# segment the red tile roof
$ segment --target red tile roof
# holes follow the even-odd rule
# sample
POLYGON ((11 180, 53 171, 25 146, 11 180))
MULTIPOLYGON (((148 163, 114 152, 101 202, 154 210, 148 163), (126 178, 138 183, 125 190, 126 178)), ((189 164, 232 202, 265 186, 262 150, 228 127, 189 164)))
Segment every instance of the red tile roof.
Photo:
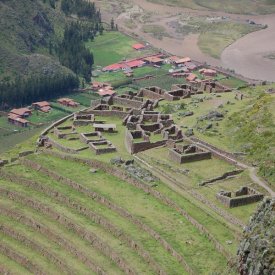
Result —
POLYGON ((35 105, 36 105, 40 107, 40 108, 48 106, 50 106, 50 103, 46 101, 41 101, 43 102, 36 102, 32 104, 35 105))
POLYGON ((41 111, 46 113, 50 111, 51 109, 51 107, 49 106, 45 106, 41 107, 40 111, 41 109, 41 111))
POLYGON ((168 59, 173 62, 175 62, 180 59, 178 56, 170 56, 168 59))
POLYGON ((144 61, 140 60, 130 60, 132 61, 128 61, 123 64, 123 65, 127 65, 125 66, 132 68, 136 67, 140 67, 144 65, 145 63, 144 61))
POLYGON ((122 67, 122 65, 117 63, 113 64, 107 66, 103 68, 103 71, 113 71, 120 70, 122 67))
POLYGON ((29 121, 22 118, 14 114, 10 113, 8 114, 8 118, 12 120, 17 121, 24 124, 29 122, 29 121))
POLYGON ((163 59, 160 58, 156 56, 149 56, 151 57, 147 57, 142 60, 152 63, 158 63, 163 62, 163 59))
POLYGON ((198 76, 192 73, 190 73, 186 79, 188 81, 192 81, 196 80, 197 77, 198 76))
POLYGON ((132 48, 136 50, 144 49, 145 47, 146 46, 140 43, 138 43, 133 45, 132 44, 132 48))
POLYGON ((99 90, 98 94, 101 96, 110 96, 116 93, 116 92, 112 90, 108 90, 102 89, 103 90, 99 90))
POLYGON ((192 59, 188 57, 184 57, 184 58, 179 59, 174 62, 177 64, 182 64, 188 62, 192 61, 190 60, 192 59))
POLYGON ((19 116, 24 116, 26 112, 27 113, 30 114, 31 112, 31 110, 27 108, 21 108, 17 109, 13 109, 9 112, 19 116))

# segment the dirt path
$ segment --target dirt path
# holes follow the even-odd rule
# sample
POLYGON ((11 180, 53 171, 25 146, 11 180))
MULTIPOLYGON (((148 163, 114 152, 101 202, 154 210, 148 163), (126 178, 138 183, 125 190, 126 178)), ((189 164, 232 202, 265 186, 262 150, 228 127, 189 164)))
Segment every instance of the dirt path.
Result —
POLYGON ((235 162, 236 165, 244 169, 248 169, 251 180, 256 184, 262 187, 263 188, 269 193, 271 197, 275 197, 275 192, 270 188, 266 182, 257 175, 257 169, 254 167, 248 165, 239 161, 234 158, 228 156, 228 155, 221 153, 221 151, 219 151, 212 148, 214 147, 210 147, 203 143, 200 143, 198 140, 197 144, 216 154, 221 156, 225 159, 227 159, 232 162, 235 162))

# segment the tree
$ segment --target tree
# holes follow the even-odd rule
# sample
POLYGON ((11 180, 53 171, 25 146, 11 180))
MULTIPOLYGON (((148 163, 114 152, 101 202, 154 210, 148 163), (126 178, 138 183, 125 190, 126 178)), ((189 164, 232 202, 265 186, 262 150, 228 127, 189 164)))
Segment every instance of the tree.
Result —
POLYGON ((114 30, 115 28, 114 19, 112 17, 110 25, 111 26, 111 30, 114 30))

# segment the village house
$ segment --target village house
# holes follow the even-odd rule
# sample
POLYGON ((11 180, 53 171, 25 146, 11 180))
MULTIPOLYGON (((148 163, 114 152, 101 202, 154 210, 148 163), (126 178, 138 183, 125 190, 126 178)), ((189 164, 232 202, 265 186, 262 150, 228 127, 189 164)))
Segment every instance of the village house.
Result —
POLYGON ((130 68, 131 69, 138 68, 144 66, 146 63, 144 61, 137 59, 133 60, 127 61, 122 64, 122 70, 125 70, 130 68))
POLYGON ((132 48, 138 51, 138 50, 142 50, 146 48, 147 47, 143 44, 139 43, 132 45, 132 48))
POLYGON ((102 88, 104 88, 108 86, 110 87, 110 84, 108 83, 101 82, 95 81, 91 83, 91 88, 96 91, 97 91, 102 88))
POLYGON ((133 59, 135 60, 130 60, 119 63, 112 64, 103 68, 102 71, 105 72, 115 72, 121 70, 125 70, 130 68, 131 69, 138 68, 144 66, 146 63, 143 61, 139 59, 133 59))
POLYGON ((118 71, 122 69, 122 65, 121 64, 115 63, 116 64, 112 64, 107 66, 102 69, 103 72, 114 72, 118 71))
POLYGON ((51 109, 50 103, 46 101, 41 101, 43 102, 36 102, 32 104, 32 106, 34 110, 38 110, 42 112, 48 113, 51 109))
POLYGON ((17 109, 12 109, 10 112, 10 114, 13 114, 21 118, 29 117, 32 113, 30 109, 28 108, 21 108, 17 109))
POLYGON ((200 73, 205 76, 211 77, 215 77, 217 75, 217 71, 216 70, 203 68, 204 69, 200 69, 199 72, 200 73))
POLYGON ((103 88, 105 89, 101 89, 98 91, 98 95, 102 96, 100 97, 105 97, 114 95, 117 93, 113 90, 111 89, 107 89, 103 88))
POLYGON ((157 65, 155 66, 161 66, 163 64, 164 60, 161 58, 157 56, 150 56, 143 59, 147 64, 157 65))
POLYGON ((14 125, 21 127, 28 127, 29 123, 30 122, 23 118, 22 118, 19 116, 12 113, 9 113, 8 118, 8 122, 14 125))
POLYGON ((187 57, 185 57, 180 59, 179 59, 174 62, 176 66, 177 65, 179 67, 184 66, 187 62, 191 62, 191 58, 187 57))
POLYGON ((171 56, 167 58, 166 61, 167 64, 176 64, 174 63, 180 59, 178 56, 177 56, 171 56))
POLYGON ((191 73, 187 76, 186 80, 189 82, 195 81, 198 77, 196 77, 198 76, 192 73, 191 73))
POLYGON ((79 105, 79 103, 78 103, 73 100, 69 98, 61 98, 57 100, 58 103, 65 106, 70 107, 78 107, 79 105))

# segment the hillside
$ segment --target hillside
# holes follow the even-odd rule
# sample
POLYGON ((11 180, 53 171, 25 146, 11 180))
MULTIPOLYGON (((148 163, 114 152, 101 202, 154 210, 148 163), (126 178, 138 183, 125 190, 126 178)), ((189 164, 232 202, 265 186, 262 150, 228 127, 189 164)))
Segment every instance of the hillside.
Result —
POLYGON ((0 80, 11 80, 18 76, 27 77, 33 74, 40 76, 52 76, 56 74, 71 74, 71 71, 61 65, 56 59, 50 55, 51 47, 56 44, 61 33, 65 26, 65 19, 63 15, 52 7, 48 2, 37 0, 33 1, 29 0, 18 1, 12 0, 10 1, 0 1, 0 31, 1 35, 0 44, 0 55, 1 60, 0 69, 0 80))

